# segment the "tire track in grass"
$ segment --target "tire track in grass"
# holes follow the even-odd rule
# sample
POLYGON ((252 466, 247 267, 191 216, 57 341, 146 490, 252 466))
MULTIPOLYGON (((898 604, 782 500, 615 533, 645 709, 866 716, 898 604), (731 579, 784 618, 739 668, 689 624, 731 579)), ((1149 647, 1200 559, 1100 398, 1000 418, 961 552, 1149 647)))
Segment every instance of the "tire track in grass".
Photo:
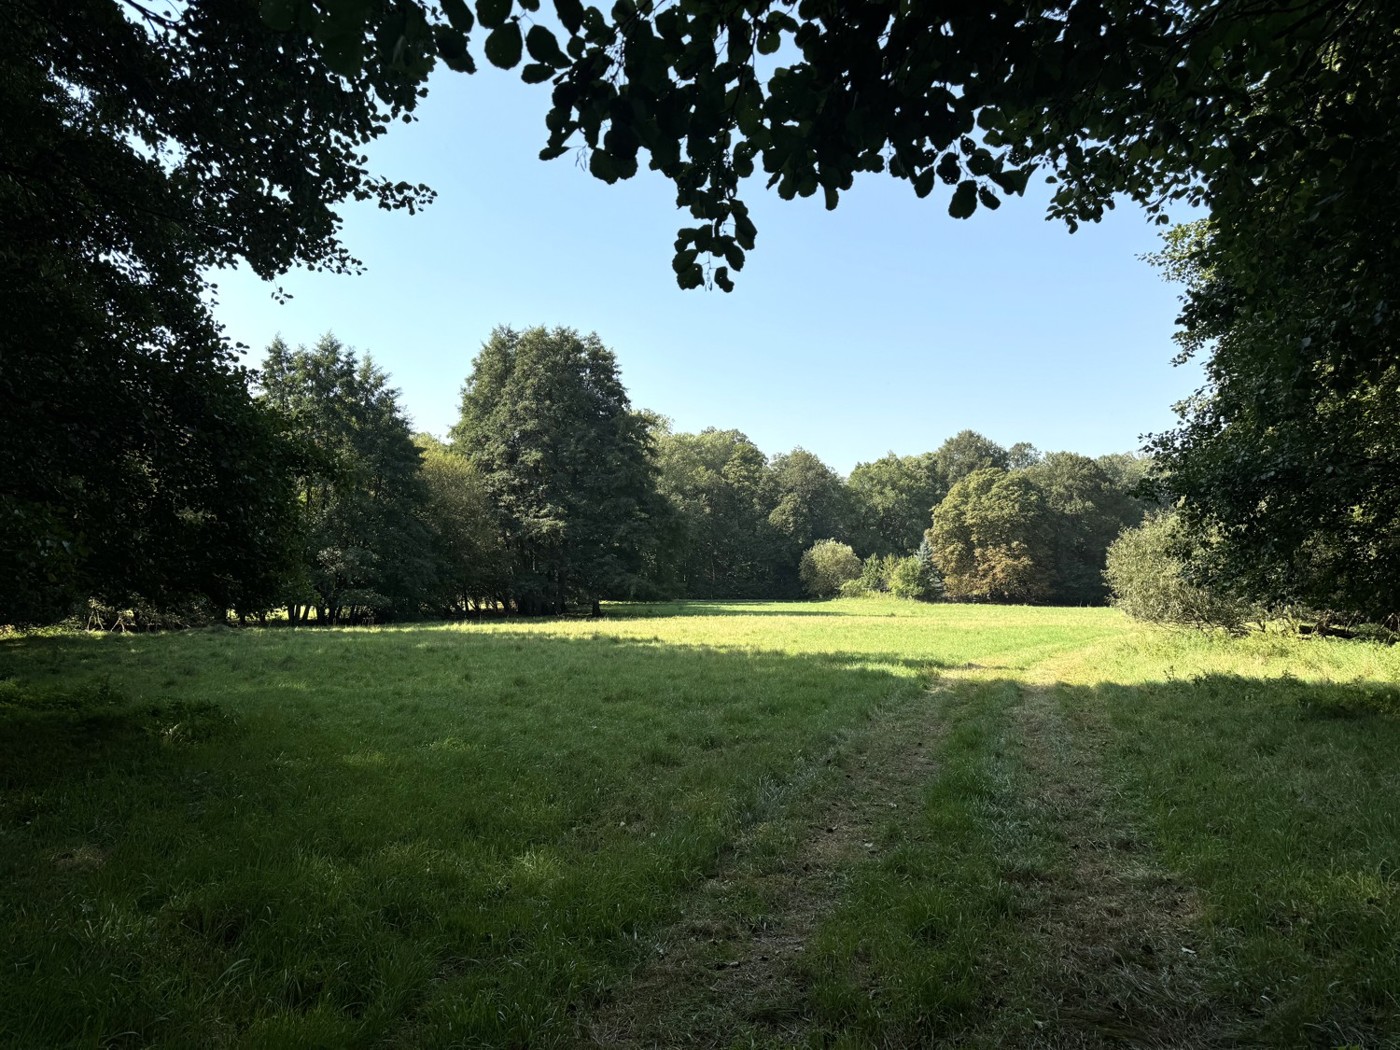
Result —
POLYGON ((1014 1043, 1042 1047, 1206 1048, 1226 1044, 1222 1023, 1205 989, 1209 962, 1198 928, 1200 909, 1195 891, 1162 867, 1151 847, 1120 810, 1100 775, 1094 755, 1103 743, 1092 721, 1067 718, 1052 687, 1028 686, 1013 714, 1022 741, 1023 761, 1032 785, 1027 802, 1046 824, 1060 852, 1060 859, 1031 890, 1036 904, 1026 917, 1028 940, 1041 954, 1028 1005, 1034 1021, 1014 1043))
POLYGON ((804 1041, 814 1026, 803 959, 816 928, 837 902, 849 869, 876 849, 876 829, 898 809, 912 810, 934 770, 939 730, 933 692, 925 691, 887 705, 853 738, 815 762, 776 801, 774 817, 747 828, 721 870, 701 884, 685 917, 655 938, 650 959, 633 981, 586 1021, 581 1034, 586 1044, 611 1047, 790 1045, 804 1041))

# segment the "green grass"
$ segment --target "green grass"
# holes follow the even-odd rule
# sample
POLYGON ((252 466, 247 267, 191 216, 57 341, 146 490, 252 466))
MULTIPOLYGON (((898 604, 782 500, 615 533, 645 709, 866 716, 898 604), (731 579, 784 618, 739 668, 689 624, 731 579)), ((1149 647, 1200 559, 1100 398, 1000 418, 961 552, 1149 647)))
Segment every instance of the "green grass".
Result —
POLYGON ((1110 610, 974 607, 857 600, 822 603, 702 603, 614 607, 604 620, 129 635, 10 636, 0 648, 0 1046, 569 1046, 597 1039, 605 1018, 622 1032, 668 1031, 689 1044, 925 1045, 931 1041, 1033 1041, 1059 993, 1043 959, 1061 900, 1045 886, 1073 885, 1073 825, 1053 818, 1022 714, 1028 689, 1047 683, 1064 718, 1059 748, 1100 782, 1093 813, 1131 831, 1200 900, 1201 978, 1232 1039, 1280 1044, 1383 1043, 1400 1037, 1400 822, 1400 653, 1377 645, 1267 636, 1234 640, 1136 630, 1110 610), (718 995, 694 975, 717 965, 758 967, 761 949, 768 1000, 718 995), (829 811, 857 804, 891 808, 851 823, 859 849, 817 855, 829 811), (801 955, 774 961, 762 930, 804 924, 801 955), (897 776, 904 740, 928 736, 931 764, 897 776), (672 981, 657 955, 665 944, 682 948, 672 981))
POLYGON ((1204 930, 1220 960, 1211 989, 1225 1006, 1240 1036, 1274 1045, 1397 1045, 1400 1037, 1400 716, 1400 651, 1375 645, 1263 636, 1234 641, 1146 633, 1096 655, 1092 650, 1061 666, 1060 702, 1090 740, 1100 742, 1106 768, 1172 868, 1203 889, 1204 930))

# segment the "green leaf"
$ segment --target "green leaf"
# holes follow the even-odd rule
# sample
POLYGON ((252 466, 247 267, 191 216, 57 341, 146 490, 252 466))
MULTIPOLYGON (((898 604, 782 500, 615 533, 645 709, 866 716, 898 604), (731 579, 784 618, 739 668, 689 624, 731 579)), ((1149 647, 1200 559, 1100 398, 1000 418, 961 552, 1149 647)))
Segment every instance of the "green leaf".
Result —
POLYGON ((700 288, 704 283, 704 275, 702 267, 696 263, 678 272, 677 281, 680 288, 685 289, 700 288))
POLYGON ((949 213, 953 218, 962 219, 968 218, 975 212, 977 205, 977 184, 972 180, 965 180, 958 185, 949 204, 949 213))
POLYGON ((319 16, 314 35, 323 59, 333 71, 347 78, 354 78, 361 70, 365 55, 365 31, 370 8, 366 0, 336 0, 325 5, 319 16))
POLYGON ((453 28, 468 34, 474 26, 474 20, 470 9, 465 0, 440 0, 442 8, 453 28))
POLYGON ((260 11, 263 22, 271 28, 279 32, 289 31, 297 24, 298 14, 305 5, 304 0, 262 0, 260 11))
POLYGON ((525 39, 526 47, 531 57, 539 63, 556 68, 563 68, 570 64, 568 59, 559 46, 553 34, 543 26, 535 25, 529 29, 525 39))
POLYGON ((529 63, 522 68, 521 75, 522 81, 527 84, 537 84, 545 82, 551 79, 555 72, 553 66, 537 63, 529 63))
POLYGON ((781 42, 780 34, 774 31, 765 31, 759 35, 757 46, 759 53, 763 55, 769 55, 774 53, 779 49, 781 42))
POLYGON ((728 268, 722 266, 717 268, 714 274, 714 283, 726 293, 732 292, 735 286, 733 281, 730 277, 728 268))
POLYGON ((485 44, 485 52, 489 61, 498 68, 510 69, 519 63, 522 56, 523 43, 519 23, 512 21, 490 32, 485 44))
POLYGON ((1001 200, 987 187, 983 186, 978 189, 978 199, 983 206, 990 210, 997 210, 1001 205, 1001 200))
POLYGON ((583 24, 584 10, 581 0, 555 0, 555 9, 562 25, 572 35, 577 35, 583 24))
POLYGON ((504 25, 510 14, 513 0, 477 0, 476 10, 478 19, 484 27, 495 29, 504 25))
POLYGON ((475 63, 467 48, 467 36, 450 26, 438 25, 434 27, 434 37, 438 54, 449 68, 457 72, 472 73, 476 71, 475 63))
POLYGON ((605 149, 594 149, 591 153, 589 161, 590 172, 597 178, 609 184, 614 184, 620 179, 620 173, 613 157, 605 149))
POLYGON ((984 176, 991 172, 995 166, 993 158, 989 151, 979 148, 968 157, 967 164, 968 169, 973 175, 984 176))
POLYGON ((323 35, 320 50, 322 57, 331 70, 347 78, 352 78, 358 75, 362 68, 364 55, 364 38, 347 34, 323 35))
POLYGON ((940 159, 936 168, 937 175, 945 184, 952 185, 959 181, 961 174, 961 165, 957 156, 950 152, 944 154, 940 159))

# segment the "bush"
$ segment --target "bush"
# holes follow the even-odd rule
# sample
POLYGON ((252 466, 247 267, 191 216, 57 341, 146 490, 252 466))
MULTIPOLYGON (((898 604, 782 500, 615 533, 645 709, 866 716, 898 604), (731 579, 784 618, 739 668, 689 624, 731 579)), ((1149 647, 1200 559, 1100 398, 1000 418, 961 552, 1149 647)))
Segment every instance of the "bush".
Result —
POLYGON ((818 541, 802 555, 799 570, 799 575, 806 591, 814 598, 828 598, 840 592, 844 583, 858 579, 861 572, 861 561, 849 546, 830 539, 818 541))
POLYGON ((1174 513, 1152 517, 1138 527, 1124 530, 1108 550, 1104 576, 1112 592, 1110 603, 1135 619, 1162 624, 1203 628, 1214 627, 1241 634, 1249 620, 1259 618, 1259 611, 1238 597, 1209 588, 1189 579, 1188 566, 1202 554, 1202 542, 1189 535, 1174 513))
POLYGON ((893 566, 889 576, 889 591, 897 597, 925 601, 935 601, 942 597, 943 589, 941 577, 930 559, 922 558, 918 553, 899 560, 893 566))
POLYGON ((872 591, 863 579, 858 578, 841 583, 838 594, 844 598, 862 598, 878 592, 872 591))

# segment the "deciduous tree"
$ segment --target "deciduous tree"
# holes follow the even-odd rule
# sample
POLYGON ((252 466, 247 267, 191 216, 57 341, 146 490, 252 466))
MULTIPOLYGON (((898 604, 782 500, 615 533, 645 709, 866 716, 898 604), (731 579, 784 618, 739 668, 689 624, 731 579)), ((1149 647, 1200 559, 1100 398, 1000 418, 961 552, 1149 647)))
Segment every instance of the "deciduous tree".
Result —
POLYGON ((659 497, 647 418, 631 409, 613 354, 594 333, 584 336, 571 329, 538 327, 520 331, 497 327, 477 356, 463 391, 460 420, 452 430, 453 448, 475 464, 498 511, 517 608, 526 613, 561 613, 569 602, 636 597, 653 593, 644 572, 664 507, 659 497))
POLYGON ((773 456, 764 477, 764 492, 769 508, 769 521, 797 553, 811 546, 817 539, 825 537, 844 540, 848 534, 849 506, 846 490, 839 475, 812 453, 797 447, 792 452, 773 456))
POLYGON ((824 539, 816 542, 801 555, 799 574, 804 588, 809 595, 816 598, 829 598, 839 593, 843 585, 859 578, 861 571, 861 561, 849 546, 832 539, 824 539))
POLYGON ((928 539, 934 561, 942 575, 949 599, 1033 603, 1049 597, 1053 583, 1049 568, 1049 522, 1043 496, 1023 471, 1010 472, 994 467, 975 471, 951 487, 948 495, 935 509, 928 539))
MULTIPOLYGON (((305 32, 273 30, 248 0, 190 0, 161 11, 133 0, 7 1, 0 11, 0 367, 0 620, 50 614, 72 595, 98 592, 117 604, 137 594, 157 603, 192 589, 212 592, 214 602, 259 602, 257 567, 272 564, 285 505, 285 476, 231 347, 208 314, 205 268, 243 260, 265 277, 294 264, 347 269, 355 263, 339 239, 335 204, 350 197, 375 199, 387 207, 416 207, 427 199, 426 190, 369 176, 361 148, 415 105, 431 41, 422 20, 400 7, 403 32, 380 36, 373 62, 337 73, 305 32)), ((397 17, 384 5, 373 5, 382 29, 397 17)))
POLYGON ((430 591, 424 595, 424 608, 441 615, 458 616, 497 604, 511 590, 494 507, 478 469, 464 456, 456 454, 431 435, 419 434, 414 437, 422 455, 422 475, 427 494, 422 516, 430 534, 433 554, 433 578, 430 591))
POLYGON ((315 607, 319 621, 331 623, 415 612, 431 583, 433 570, 431 542, 422 514, 428 495, 420 470, 420 453, 386 376, 367 356, 362 359, 328 332, 311 348, 291 349, 279 338, 269 347, 261 377, 262 398, 285 422, 287 436, 302 456, 298 477, 300 574, 287 582, 286 598, 293 623, 305 619, 308 607, 315 607))
POLYGON ((918 546, 928 525, 932 509, 946 494, 946 488, 933 453, 900 457, 892 452, 872 462, 857 464, 847 480, 852 516, 851 536, 857 550, 870 554, 906 554, 918 546))
POLYGON ((935 464, 946 491, 973 472, 990 468, 1006 469, 1010 467, 1010 457, 1006 449, 978 432, 970 430, 963 430, 945 441, 933 454, 935 464))
POLYGON ((1140 523, 1145 507, 1113 482, 1113 478, 1091 458, 1067 452, 1056 452, 1045 455, 1023 471, 1043 496, 1046 513, 1047 563, 1051 577, 1049 598, 1061 604, 1102 604, 1106 594, 1103 573, 1107 549, 1123 529, 1140 523))
MULTIPOLYGON (((1400 314, 1392 305, 1394 287, 1400 286, 1400 208, 1389 194, 1379 194, 1366 209, 1345 210, 1312 187, 1296 191, 1337 220, 1320 228, 1281 185, 1260 188, 1257 199, 1231 212, 1229 220, 1176 229, 1157 261, 1186 287, 1179 339, 1184 356, 1205 354, 1206 387, 1179 407, 1180 427, 1153 439, 1163 497, 1180 504, 1183 523, 1194 531, 1215 538, 1206 570, 1217 586, 1267 605, 1308 607, 1320 613, 1382 621, 1400 615, 1400 368, 1400 314)), ((1367 88, 1367 95, 1400 80, 1400 67, 1367 88)), ((1338 194, 1351 184, 1348 172, 1339 174, 1338 194)))
POLYGON ((683 594, 694 597, 768 597, 777 593, 776 562, 780 538, 768 519, 763 490, 766 456, 740 431, 708 428, 697 434, 666 434, 658 440, 659 489, 674 509, 680 526, 669 556, 683 594))

